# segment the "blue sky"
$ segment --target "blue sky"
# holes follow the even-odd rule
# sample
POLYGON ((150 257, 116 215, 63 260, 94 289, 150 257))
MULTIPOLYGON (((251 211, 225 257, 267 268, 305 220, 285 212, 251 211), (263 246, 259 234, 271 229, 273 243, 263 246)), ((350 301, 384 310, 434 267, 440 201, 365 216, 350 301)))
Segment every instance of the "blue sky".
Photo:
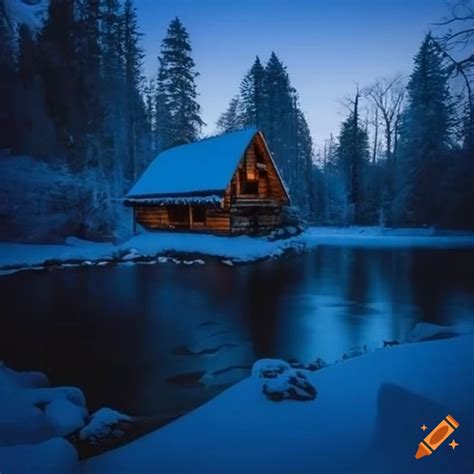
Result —
POLYGON ((397 73, 410 74, 414 56, 424 35, 449 9, 447 0, 247 0, 240 1, 210 0, 136 0, 141 29, 144 34, 143 45, 146 51, 145 70, 147 76, 155 75, 160 44, 169 23, 175 16, 179 17, 189 31, 193 48, 193 56, 200 74, 198 82, 203 118, 208 125, 204 132, 213 132, 220 112, 225 109, 230 99, 237 91, 241 79, 257 55, 265 61, 273 49, 287 66, 294 87, 299 91, 302 107, 307 117, 315 142, 320 143, 332 132, 337 134, 344 110, 340 103, 341 97, 354 92, 357 83, 364 87, 376 77, 397 73))

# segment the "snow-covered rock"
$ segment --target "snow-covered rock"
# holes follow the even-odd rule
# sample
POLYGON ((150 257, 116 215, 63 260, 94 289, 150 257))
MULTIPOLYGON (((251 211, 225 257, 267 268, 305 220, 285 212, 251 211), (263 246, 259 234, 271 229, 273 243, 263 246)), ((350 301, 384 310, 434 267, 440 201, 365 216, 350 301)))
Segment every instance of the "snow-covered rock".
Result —
POLYGON ((283 372, 291 370, 291 366, 288 362, 278 359, 260 359, 253 364, 251 373, 253 377, 260 378, 271 378, 283 373, 283 372))
POLYGON ((290 362, 290 366, 295 369, 300 369, 307 370, 312 372, 327 367, 328 364, 322 359, 318 357, 315 361, 308 363, 294 362, 290 362))
POLYGON ((265 395, 269 400, 276 401, 280 401, 287 399, 302 401, 314 400, 316 398, 317 392, 314 386, 310 383, 305 375, 301 370, 289 369, 273 378, 269 378, 263 385, 262 390, 265 395))
POLYGON ((84 440, 93 440, 108 437, 112 434, 116 425, 121 422, 132 422, 132 418, 115 410, 108 408, 102 408, 94 413, 91 417, 87 425, 82 428, 79 433, 79 439, 84 440))

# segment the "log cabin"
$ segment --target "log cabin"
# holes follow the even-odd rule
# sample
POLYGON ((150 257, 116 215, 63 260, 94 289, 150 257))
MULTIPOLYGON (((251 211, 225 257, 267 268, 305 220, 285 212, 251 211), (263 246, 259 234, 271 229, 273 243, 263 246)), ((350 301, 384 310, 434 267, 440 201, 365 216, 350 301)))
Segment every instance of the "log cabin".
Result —
POLYGON ((290 204, 290 197, 270 152, 263 133, 255 129, 246 129, 167 149, 160 153, 150 165, 125 197, 124 204, 133 208, 134 226, 138 223, 148 230, 175 230, 220 233, 225 234, 263 234, 282 226, 282 208, 290 204))

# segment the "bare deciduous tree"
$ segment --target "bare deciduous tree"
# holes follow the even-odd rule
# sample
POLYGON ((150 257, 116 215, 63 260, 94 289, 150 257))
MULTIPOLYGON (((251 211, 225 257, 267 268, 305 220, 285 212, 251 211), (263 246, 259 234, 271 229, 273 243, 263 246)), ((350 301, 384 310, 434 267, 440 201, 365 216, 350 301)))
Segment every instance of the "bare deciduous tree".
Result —
POLYGON ((377 80, 370 86, 366 90, 366 94, 371 100, 378 111, 377 116, 380 114, 380 118, 382 122, 385 136, 386 154, 387 159, 391 161, 396 150, 396 145, 397 141, 396 136, 398 131, 401 113, 404 101, 406 87, 402 75, 397 75, 391 78, 381 78, 377 80))
POLYGON ((474 76, 474 0, 460 0, 452 7, 450 15, 441 22, 436 24, 440 29, 439 37, 434 38, 435 44, 451 65, 451 72, 454 77, 459 77, 463 79, 467 100, 467 121, 466 140, 471 147, 474 147, 474 94, 473 90, 474 76))

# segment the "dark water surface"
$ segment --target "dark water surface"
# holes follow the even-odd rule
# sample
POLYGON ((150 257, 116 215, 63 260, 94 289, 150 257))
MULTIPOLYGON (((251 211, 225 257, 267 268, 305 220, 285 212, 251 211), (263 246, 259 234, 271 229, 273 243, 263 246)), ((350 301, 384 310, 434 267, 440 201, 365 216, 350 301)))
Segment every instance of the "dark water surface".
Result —
POLYGON ((164 264, 54 270, 47 272, 22 272, 0 279, 0 360, 17 369, 34 369, 46 372, 54 385, 74 385, 83 389, 91 409, 107 406, 138 415, 172 414, 195 407, 244 376, 255 359, 263 357, 296 358, 305 362, 320 357, 329 361, 339 358, 353 346, 367 344, 372 347, 383 340, 402 340, 418 321, 446 325, 460 324, 471 326, 474 320, 474 250, 392 250, 321 247, 309 253, 250 265, 228 267, 217 261, 191 266, 164 264))

